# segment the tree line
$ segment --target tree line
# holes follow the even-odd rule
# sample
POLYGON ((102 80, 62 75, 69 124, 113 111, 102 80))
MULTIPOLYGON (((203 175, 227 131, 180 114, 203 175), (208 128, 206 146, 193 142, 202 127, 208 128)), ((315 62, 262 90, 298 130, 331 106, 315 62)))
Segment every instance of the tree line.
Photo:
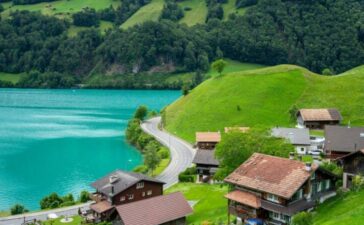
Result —
MULTIPOLYGON (((364 62, 364 2, 357 0, 294 1, 290 0, 260 0, 247 10, 244 16, 230 15, 228 20, 223 21, 219 13, 209 15, 206 23, 190 27, 176 22, 180 16, 180 9, 175 1, 168 1, 159 21, 145 23, 123 30, 116 27, 102 35, 98 30, 91 28, 73 37, 66 36, 71 22, 33 12, 14 12, 9 18, 0 20, 0 71, 14 73, 29 72, 18 85, 22 87, 68 87, 81 83, 92 74, 110 73, 121 78, 126 75, 154 73, 167 65, 170 70, 161 72, 172 73, 199 71, 203 73, 209 69, 210 62, 223 57, 241 61, 271 65, 286 63, 301 65, 315 72, 329 74, 336 74, 360 65, 364 62)), ((132 11, 149 1, 122 0, 130 4, 121 5, 132 11)), ((118 11, 111 8, 104 10, 102 17, 115 21, 124 21, 107 12, 118 11)), ((206 0, 209 7, 219 7, 224 2, 216 0, 206 0)), ((79 21, 91 21, 86 18, 96 12, 90 9, 79 21)), ((8 82, 0 85, 7 86, 8 82)))

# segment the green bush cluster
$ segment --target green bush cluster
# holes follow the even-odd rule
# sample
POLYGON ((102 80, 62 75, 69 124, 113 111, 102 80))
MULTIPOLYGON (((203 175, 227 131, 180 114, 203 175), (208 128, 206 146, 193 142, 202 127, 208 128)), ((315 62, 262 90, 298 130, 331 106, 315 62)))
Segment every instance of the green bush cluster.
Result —
POLYGON ((197 172, 196 167, 191 167, 189 168, 188 168, 184 171, 179 174, 178 178, 179 182, 195 182, 197 172))
POLYGON ((40 205, 41 209, 52 209, 62 207, 70 206, 74 205, 79 202, 84 203, 90 200, 88 191, 83 190, 85 191, 81 191, 78 201, 75 200, 73 195, 71 194, 67 194, 64 196, 60 196, 56 193, 51 193, 50 195, 46 196, 42 199, 41 198, 40 205))

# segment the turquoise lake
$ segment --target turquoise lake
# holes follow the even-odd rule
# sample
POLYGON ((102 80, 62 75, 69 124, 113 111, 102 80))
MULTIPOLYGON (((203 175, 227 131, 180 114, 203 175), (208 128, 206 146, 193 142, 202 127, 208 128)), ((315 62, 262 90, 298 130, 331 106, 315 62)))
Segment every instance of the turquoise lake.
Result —
POLYGON ((112 90, 47 90, 25 89, 0 89, 0 210, 5 210, 17 203, 23 204, 27 209, 34 210, 39 209, 39 202, 41 198, 53 192, 63 195, 69 193, 78 196, 79 192, 84 189, 91 190, 89 184, 96 179, 118 168, 120 169, 129 170, 142 163, 142 157, 138 151, 126 143, 124 135, 127 122, 132 116, 136 108, 140 105, 145 105, 150 109, 159 110, 177 99, 180 95, 180 91, 112 90))

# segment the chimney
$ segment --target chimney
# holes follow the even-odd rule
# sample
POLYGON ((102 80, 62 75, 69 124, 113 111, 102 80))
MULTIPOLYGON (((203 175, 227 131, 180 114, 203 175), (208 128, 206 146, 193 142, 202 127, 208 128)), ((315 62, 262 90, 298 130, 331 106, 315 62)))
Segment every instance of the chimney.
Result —
POLYGON ((310 172, 312 168, 311 169, 311 164, 312 163, 308 162, 306 163, 305 164, 305 170, 308 172, 310 172))
POLYGON ((290 160, 294 160, 294 156, 295 156, 294 152, 290 152, 289 154, 289 158, 290 160))

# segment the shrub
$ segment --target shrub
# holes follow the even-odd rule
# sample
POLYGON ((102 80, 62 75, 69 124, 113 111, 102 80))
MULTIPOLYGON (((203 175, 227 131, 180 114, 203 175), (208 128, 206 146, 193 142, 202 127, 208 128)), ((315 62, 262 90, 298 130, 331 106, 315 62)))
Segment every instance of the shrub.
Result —
POLYGON ((75 205, 75 202, 73 201, 65 201, 67 202, 63 202, 63 203, 58 206, 60 207, 65 207, 75 205))
POLYGON ((322 167, 324 169, 329 171, 341 177, 343 173, 343 169, 337 165, 338 164, 327 162, 325 162, 320 165, 320 167, 322 167))
POLYGON ((41 209, 56 208, 60 206, 63 202, 63 200, 55 193, 53 193, 48 196, 44 197, 40 202, 41 209))
POLYGON ((180 173, 178 177, 179 182, 189 182, 193 183, 195 180, 195 176, 193 175, 185 175, 182 173, 180 173))
POLYGON ((167 148, 163 147, 158 151, 158 154, 161 159, 165 159, 169 158, 170 154, 169 150, 167 148))
POLYGON ((133 169, 134 172, 139 173, 146 174, 148 171, 148 167, 145 165, 140 165, 136 167, 133 169))
POLYGON ((82 203, 84 203, 90 200, 90 195, 88 191, 84 190, 82 192, 81 190, 79 201, 82 203))
POLYGON ((352 190, 357 191, 361 190, 362 188, 363 190, 364 184, 364 178, 362 176, 358 175, 357 175, 353 177, 352 184, 352 190))
POLYGON ((29 211, 22 205, 18 204, 17 204, 10 208, 11 215, 14 215, 21 214, 29 211))
POLYGON ((322 71, 322 75, 324 75, 328 76, 333 75, 333 72, 328 68, 326 68, 322 71))
POLYGON ((68 194, 64 196, 63 195, 62 200, 64 202, 74 202, 74 198, 72 194, 68 194))
POLYGON ((134 118, 137 119, 142 120, 140 121, 145 120, 143 119, 147 116, 148 110, 146 106, 139 106, 136 111, 134 115, 134 118))

